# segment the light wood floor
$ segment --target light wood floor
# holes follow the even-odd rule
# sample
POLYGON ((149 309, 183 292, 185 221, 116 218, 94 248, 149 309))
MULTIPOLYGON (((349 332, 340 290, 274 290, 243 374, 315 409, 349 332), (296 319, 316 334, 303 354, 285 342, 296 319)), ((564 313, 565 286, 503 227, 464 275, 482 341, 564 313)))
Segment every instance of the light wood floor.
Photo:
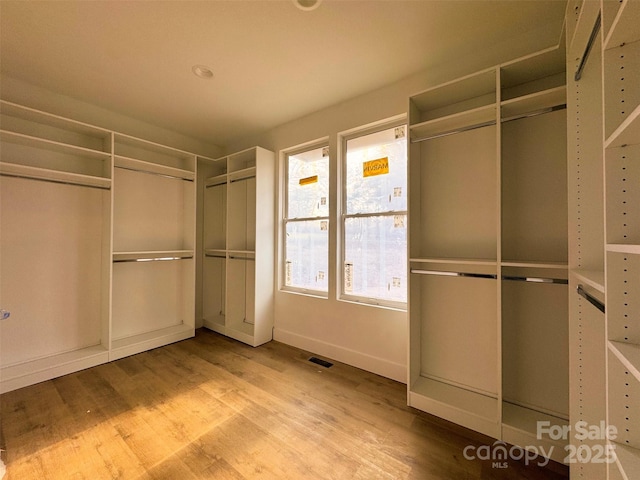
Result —
POLYGON ((555 464, 546 469, 511 461, 508 469, 492 469, 490 461, 468 461, 462 456, 465 445, 492 445, 492 440, 407 407, 405 385, 336 362, 329 370, 309 362, 309 353, 275 342, 254 349, 206 330, 199 330, 195 338, 2 395, 0 444, 8 471, 5 480, 50 479, 197 479, 395 479, 556 479, 568 477, 565 468, 555 464))

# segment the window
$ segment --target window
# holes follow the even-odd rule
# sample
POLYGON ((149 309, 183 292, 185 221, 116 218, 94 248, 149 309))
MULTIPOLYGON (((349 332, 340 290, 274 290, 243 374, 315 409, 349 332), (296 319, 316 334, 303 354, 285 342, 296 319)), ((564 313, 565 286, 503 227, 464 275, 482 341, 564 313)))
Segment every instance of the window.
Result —
POLYGON ((327 294, 328 290, 329 198, 329 150, 327 145, 287 154, 285 166, 286 176, 286 193, 284 227, 284 287, 290 290, 309 291, 327 294))
POLYGON ((344 163, 343 167, 342 224, 342 257, 343 263, 342 298, 404 308, 407 300, 407 156, 406 125, 396 125, 369 133, 347 137, 343 139, 344 163))

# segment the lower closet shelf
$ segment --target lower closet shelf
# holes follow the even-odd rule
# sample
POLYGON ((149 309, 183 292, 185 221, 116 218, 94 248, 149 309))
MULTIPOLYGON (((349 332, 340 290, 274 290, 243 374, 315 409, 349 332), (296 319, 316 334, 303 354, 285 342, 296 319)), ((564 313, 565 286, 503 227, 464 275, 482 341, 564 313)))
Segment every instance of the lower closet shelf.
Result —
POLYGON ((109 352, 102 344, 89 347, 40 358, 17 364, 5 366, 0 371, 0 394, 68 374, 105 363, 109 361, 109 352))
POLYGON ((541 428, 567 428, 569 424, 568 420, 542 413, 532 409, 509 403, 503 401, 502 436, 502 440, 507 443, 520 446, 524 448, 530 447, 534 451, 548 456, 561 464, 568 454, 566 447, 568 440, 553 440, 547 434, 538 435, 538 422, 547 422, 541 425, 541 428))
POLYGON ((149 350, 193 337, 195 334, 194 327, 189 325, 182 324, 126 337, 112 341, 112 347, 109 356, 109 360, 112 361, 149 350))
POLYGON ((611 442, 612 445, 616 454, 616 461, 618 469, 630 480, 640 478, 640 450, 617 443, 611 442))
MULTIPOLYGON (((211 330, 239 341, 255 347, 264 342, 257 342, 255 336, 230 327, 225 325, 225 316, 220 316, 215 318, 208 318, 203 321, 203 326, 211 330)), ((247 324, 252 330, 254 325, 247 324)))
POLYGON ((495 398, 442 382, 423 377, 420 377, 411 387, 409 393, 409 405, 424 411, 495 438, 500 438, 498 418, 498 402, 495 398))

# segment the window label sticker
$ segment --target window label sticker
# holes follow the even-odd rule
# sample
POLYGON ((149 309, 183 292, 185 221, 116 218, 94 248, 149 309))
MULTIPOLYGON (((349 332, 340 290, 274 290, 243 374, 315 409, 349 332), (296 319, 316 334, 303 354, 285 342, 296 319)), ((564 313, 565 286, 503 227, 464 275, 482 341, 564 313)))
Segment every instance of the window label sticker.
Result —
POLYGON ((384 157, 377 159, 371 160, 363 163, 363 177, 367 177, 381 175, 389 173, 389 164, 388 157, 384 157))
POLYGON ((405 137, 405 127, 403 126, 401 127, 396 127, 394 131, 396 140, 405 137))
POLYGON ((393 277, 392 280, 392 286, 396 288, 399 288, 401 285, 401 279, 398 277, 393 277))
POLYGON ((402 197, 402 187, 394 187, 393 194, 394 197, 402 197))
POLYGON ((285 274, 285 285, 289 286, 290 284, 291 286, 292 276, 292 262, 290 261, 286 261, 285 274))
POLYGON ((345 263, 344 268, 344 289, 346 293, 351 293, 353 290, 353 276, 352 278, 353 272, 353 264, 351 263, 345 263))
POLYGON ((319 182, 318 181, 318 175, 315 175, 313 176, 302 178, 299 180, 299 185, 302 186, 311 184, 319 182))
POLYGON ((325 273, 323 271, 319 271, 316 278, 317 281, 323 281, 325 277, 325 273))
POLYGON ((405 216, 403 215, 394 215, 394 228, 403 228, 405 225, 405 216))
POLYGON ((323 231, 327 231, 328 229, 328 221, 324 220, 320 222, 320 230, 323 231))
POLYGON ((324 206, 327 205, 327 198, 325 197, 321 197, 320 201, 320 205, 324 206))

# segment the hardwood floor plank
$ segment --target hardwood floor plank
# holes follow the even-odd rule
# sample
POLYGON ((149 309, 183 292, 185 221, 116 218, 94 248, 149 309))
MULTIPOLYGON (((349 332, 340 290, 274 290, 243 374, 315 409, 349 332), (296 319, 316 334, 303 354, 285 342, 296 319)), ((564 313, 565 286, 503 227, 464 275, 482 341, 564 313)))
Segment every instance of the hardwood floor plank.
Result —
POLYGON ((440 479, 559 480, 568 476, 566 467, 541 468, 512 461, 507 469, 493 469, 490 462, 466 460, 462 453, 465 445, 491 445, 494 440, 406 406, 406 386, 337 362, 328 370, 308 361, 310 353, 273 341, 256 349, 208 331, 199 330, 194 338, 12 392, 0 396, 1 443, 8 470, 6 480, 131 479, 135 480, 194 479, 239 480, 262 479, 322 480, 363 479, 440 479))

